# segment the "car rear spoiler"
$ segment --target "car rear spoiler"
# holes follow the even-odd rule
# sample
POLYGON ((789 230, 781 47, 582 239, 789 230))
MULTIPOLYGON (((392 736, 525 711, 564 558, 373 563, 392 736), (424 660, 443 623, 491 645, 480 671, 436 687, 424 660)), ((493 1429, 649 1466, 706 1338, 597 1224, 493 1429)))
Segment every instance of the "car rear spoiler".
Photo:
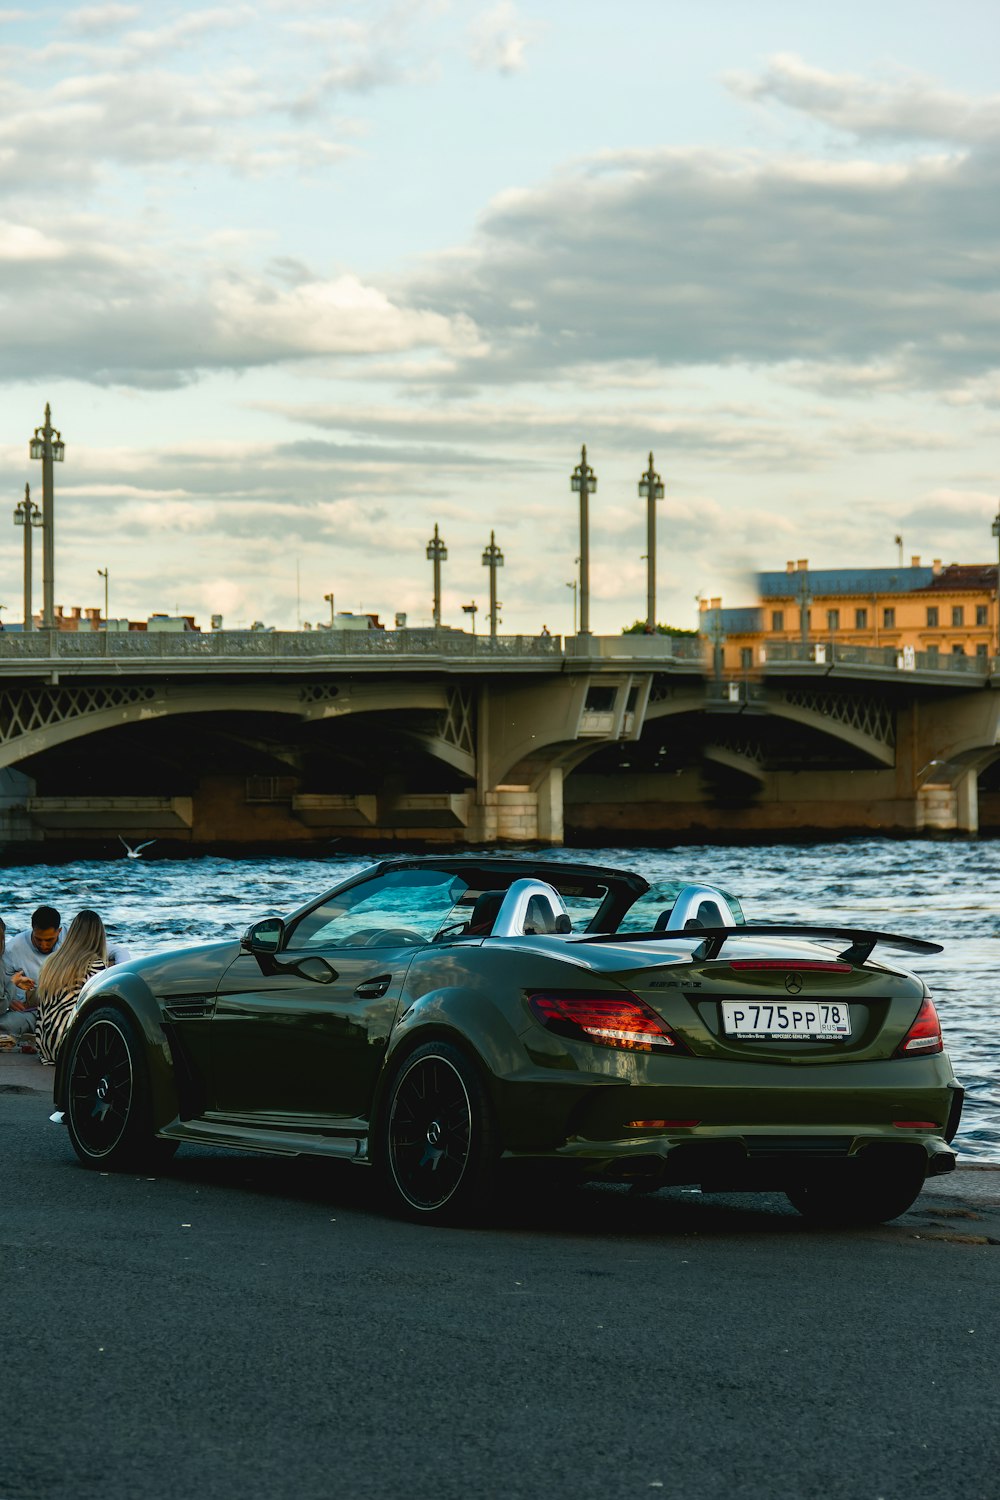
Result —
POLYGON ((921 939, 878 931, 832 926, 810 926, 770 923, 749 923, 735 926, 704 927, 695 929, 585 935, 579 940, 585 942, 670 942, 680 939, 697 942, 692 958, 711 960, 717 957, 724 944, 734 939, 780 936, 823 942, 846 941, 848 945, 839 956, 841 960, 861 967, 878 944, 915 954, 927 955, 943 952, 943 945, 921 939))

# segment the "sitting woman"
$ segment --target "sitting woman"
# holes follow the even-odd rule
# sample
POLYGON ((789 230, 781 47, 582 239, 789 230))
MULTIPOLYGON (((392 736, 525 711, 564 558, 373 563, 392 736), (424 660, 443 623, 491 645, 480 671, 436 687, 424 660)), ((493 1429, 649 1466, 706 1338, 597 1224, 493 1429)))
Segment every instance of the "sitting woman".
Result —
POLYGON ((107 966, 108 960, 106 934, 100 915, 91 910, 83 910, 73 920, 60 947, 42 964, 35 993, 38 1009, 35 1038, 40 1062, 49 1065, 53 1064, 75 1008, 77 999, 86 980, 107 966))

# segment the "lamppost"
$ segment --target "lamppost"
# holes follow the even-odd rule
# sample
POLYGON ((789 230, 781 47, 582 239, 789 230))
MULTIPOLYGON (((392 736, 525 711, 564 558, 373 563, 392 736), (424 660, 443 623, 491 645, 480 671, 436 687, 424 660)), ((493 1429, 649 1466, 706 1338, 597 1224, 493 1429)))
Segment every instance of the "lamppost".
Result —
POLYGON ((804 649, 803 656, 805 656, 809 637, 809 609, 812 599, 807 571, 803 570, 800 575, 799 590, 800 624, 801 643, 804 649))
POLYGON ((502 552, 495 542, 495 534, 491 529, 490 540, 482 555, 482 564, 489 569, 490 604, 489 616, 491 637, 496 637, 499 621, 497 594, 496 569, 504 565, 504 557, 502 552))
POLYGON ((589 495, 597 490, 597 475, 587 463, 586 445, 582 445, 581 461, 575 468, 571 477, 571 490, 580 495, 580 548, 579 607, 580 617, 579 634, 590 635, 589 622, 589 495))
POLYGON ((998 657, 1000 657, 1000 511, 999 511, 993 522, 991 527, 992 535, 998 539, 998 588, 997 592, 998 608, 998 657))
POLYGON ((23 631, 30 632, 33 628, 32 601, 32 529, 42 525, 42 514, 38 506, 30 500, 30 486, 26 483, 24 498, 13 511, 15 524, 24 527, 24 562, 23 566, 24 616, 23 631))
POLYGON ((439 535, 439 526, 435 524, 433 538, 427 543, 426 557, 433 562, 433 622, 436 627, 441 625, 441 562, 447 559, 447 549, 446 545, 439 535))
POLYGON ((575 579, 566 583, 566 587, 572 590, 573 594, 573 631, 574 637, 577 633, 577 611, 578 589, 578 583, 575 579))
POLYGON ((65 445, 58 430, 52 428, 50 405, 46 403, 44 425, 35 429, 29 448, 30 458, 42 461, 43 490, 42 521, 43 535, 43 595, 42 628, 51 629, 55 628, 54 593, 54 495, 53 462, 64 461, 65 445))
POLYGON ((654 471, 653 453, 649 452, 649 469, 641 476, 638 487, 639 497, 647 499, 647 605, 646 634, 654 634, 656 629, 656 527, 655 501, 664 497, 664 486, 659 475, 654 471))
POLYGON ((463 613, 471 617, 472 633, 475 637, 476 631, 476 615, 479 608, 474 600, 469 603, 461 606, 463 613))
POLYGON ((323 595, 324 602, 328 602, 330 606, 330 627, 333 628, 335 624, 335 594, 332 592, 323 595))
POLYGON ((97 569, 97 575, 103 578, 104 582, 104 610, 105 630, 107 633, 109 617, 109 607, 108 603, 109 593, 109 571, 106 566, 104 569, 97 569))

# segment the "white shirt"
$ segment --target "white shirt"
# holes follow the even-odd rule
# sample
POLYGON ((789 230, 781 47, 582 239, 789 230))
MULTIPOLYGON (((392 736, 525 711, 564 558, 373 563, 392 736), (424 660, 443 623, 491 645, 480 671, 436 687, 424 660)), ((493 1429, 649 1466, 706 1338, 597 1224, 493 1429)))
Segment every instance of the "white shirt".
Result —
MULTIPOLYGON (((31 929, 26 929, 7 942, 2 963, 7 974, 12 975, 19 970, 36 982, 42 965, 50 954, 40 952, 32 942, 31 929)), ((129 951, 124 945, 108 943, 107 948, 109 965, 124 962, 131 956, 129 951)), ((63 927, 51 952, 57 951, 63 940, 66 931, 63 927)))

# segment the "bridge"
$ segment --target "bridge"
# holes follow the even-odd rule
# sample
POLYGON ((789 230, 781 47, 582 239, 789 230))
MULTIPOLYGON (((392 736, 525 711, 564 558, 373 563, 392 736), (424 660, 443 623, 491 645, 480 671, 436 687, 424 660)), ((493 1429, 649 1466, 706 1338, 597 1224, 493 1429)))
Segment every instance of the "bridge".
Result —
POLYGON ((413 840, 459 843, 597 841, 776 833, 794 829, 914 831, 1000 827, 1000 664, 995 660, 798 643, 770 649, 767 662, 735 678, 713 670, 710 648, 699 639, 656 636, 493 637, 435 628, 392 631, 113 633, 40 631, 24 635, 0 634, 0 842, 9 845, 160 837, 198 845, 413 840))

